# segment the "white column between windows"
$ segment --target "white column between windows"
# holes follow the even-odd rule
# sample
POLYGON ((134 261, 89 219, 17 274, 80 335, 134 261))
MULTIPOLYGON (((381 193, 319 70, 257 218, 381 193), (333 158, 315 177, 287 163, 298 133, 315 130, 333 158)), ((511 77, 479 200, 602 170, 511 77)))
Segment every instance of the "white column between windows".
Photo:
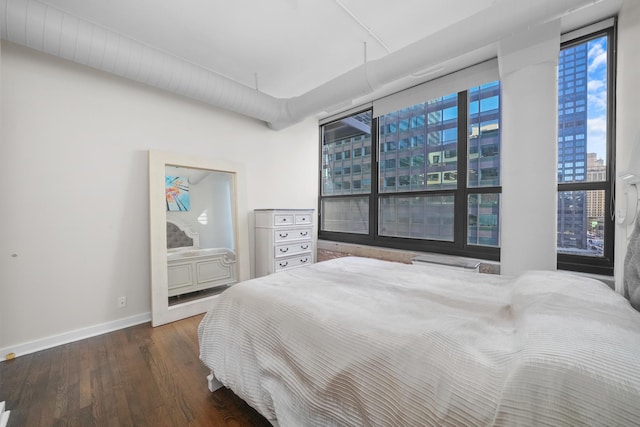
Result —
POLYGON ((501 273, 508 275, 516 275, 531 269, 556 270, 557 190, 557 70, 560 41, 560 21, 554 21, 513 36, 500 42, 499 61, 502 92, 502 148, 501 245, 501 273))

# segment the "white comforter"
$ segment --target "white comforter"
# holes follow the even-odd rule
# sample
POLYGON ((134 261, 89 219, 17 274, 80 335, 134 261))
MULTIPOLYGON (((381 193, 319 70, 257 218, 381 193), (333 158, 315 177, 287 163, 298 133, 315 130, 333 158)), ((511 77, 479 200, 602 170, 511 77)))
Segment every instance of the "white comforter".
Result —
POLYGON ((199 327, 201 358, 217 378, 267 418, 285 426, 380 426, 593 425, 640 425, 640 316, 626 300, 599 282, 563 273, 531 272, 514 279, 358 258, 341 258, 244 282, 225 291, 215 301, 199 327))

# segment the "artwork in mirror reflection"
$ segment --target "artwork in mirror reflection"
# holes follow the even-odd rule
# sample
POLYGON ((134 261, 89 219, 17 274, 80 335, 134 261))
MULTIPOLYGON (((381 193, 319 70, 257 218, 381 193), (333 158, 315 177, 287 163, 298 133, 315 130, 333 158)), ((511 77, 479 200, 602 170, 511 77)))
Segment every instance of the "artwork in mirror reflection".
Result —
POLYGON ((188 211, 190 206, 188 179, 184 177, 167 175, 165 178, 165 188, 167 211, 188 211))
POLYGON ((196 169, 174 166, 165 166, 165 173, 167 188, 167 207, 169 195, 169 180, 178 177, 184 181, 179 185, 188 189, 188 209, 168 210, 166 214, 167 222, 167 265, 169 306, 220 292, 237 281, 237 274, 233 200, 234 173, 196 169))

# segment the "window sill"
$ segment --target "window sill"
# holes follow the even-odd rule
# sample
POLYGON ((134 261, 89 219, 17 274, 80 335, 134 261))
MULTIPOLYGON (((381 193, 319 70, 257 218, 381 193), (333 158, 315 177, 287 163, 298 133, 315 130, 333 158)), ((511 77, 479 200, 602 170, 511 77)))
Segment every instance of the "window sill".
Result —
POLYGON ((358 256, 411 264, 416 258, 420 263, 420 259, 425 260, 429 259, 428 262, 453 265, 466 265, 470 263, 474 264, 478 269, 480 273, 493 274, 500 274, 500 263, 483 260, 454 256, 420 252, 364 245, 323 240, 317 240, 317 259, 320 261, 347 256, 358 256))

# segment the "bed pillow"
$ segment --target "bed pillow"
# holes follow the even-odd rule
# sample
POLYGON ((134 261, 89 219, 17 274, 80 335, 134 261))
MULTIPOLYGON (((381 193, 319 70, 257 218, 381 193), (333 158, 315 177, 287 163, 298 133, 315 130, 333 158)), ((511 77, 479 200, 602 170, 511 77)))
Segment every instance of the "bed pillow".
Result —
POLYGON ((624 264, 624 296, 629 300, 631 304, 636 310, 640 311, 640 214, 635 222, 634 229, 630 238, 624 264))

